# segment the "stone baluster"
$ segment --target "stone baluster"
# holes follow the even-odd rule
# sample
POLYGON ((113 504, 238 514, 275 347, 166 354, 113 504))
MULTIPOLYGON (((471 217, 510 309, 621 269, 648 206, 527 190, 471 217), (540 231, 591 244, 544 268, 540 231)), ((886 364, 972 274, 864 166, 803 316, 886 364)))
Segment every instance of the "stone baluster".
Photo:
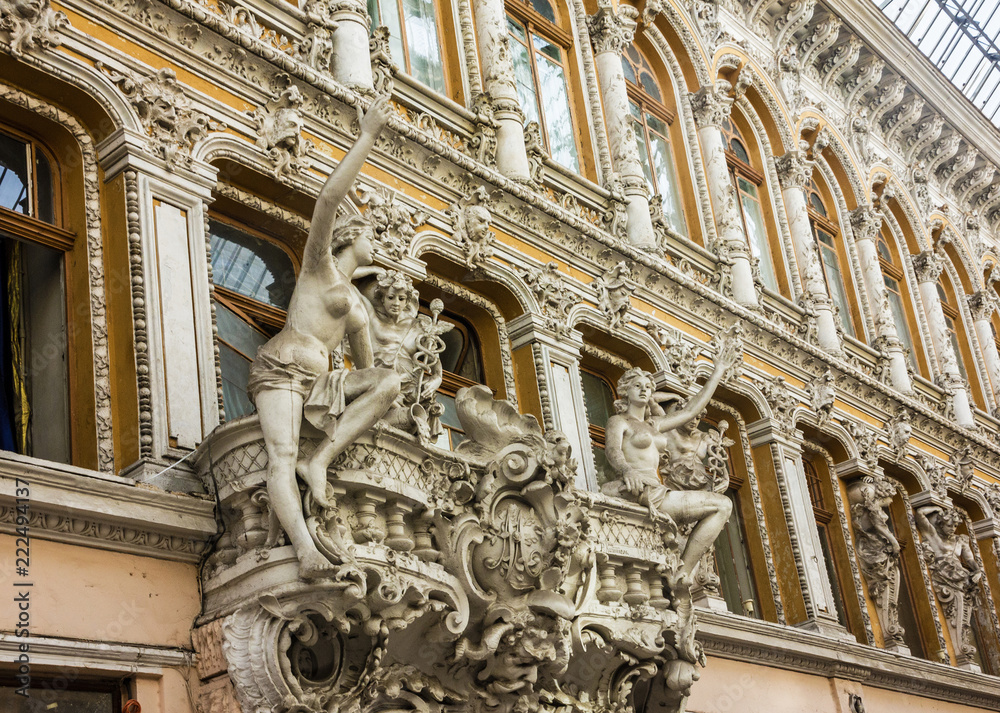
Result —
POLYGON ((877 340, 881 341, 889 355, 890 377, 893 387, 904 393, 912 393, 912 384, 907 365, 906 357, 896 329, 894 317, 889 305, 887 289, 883 277, 875 242, 880 230, 883 218, 880 212, 873 205, 865 205, 851 212, 851 222, 858 256, 874 320, 877 340))
POLYGON ((354 532, 355 540, 362 543, 374 542, 380 543, 387 537, 380 521, 376 510, 377 506, 385 503, 386 497, 366 490, 357 496, 356 522, 357 526, 354 532))
POLYGON ((669 606, 670 601, 664 594, 664 584, 659 565, 657 568, 652 571, 648 581, 648 585, 650 596, 648 604, 654 608, 659 609, 665 609, 669 606))
POLYGON ((647 585, 645 581, 644 574, 648 569, 646 565, 633 562, 626 567, 626 580, 627 590, 623 597, 624 601, 628 604, 634 606, 640 606, 649 601, 650 596, 647 590, 647 585))
POLYGON ((597 593, 598 600, 605 603, 620 601, 624 593, 618 583, 615 565, 605 553, 598 553, 597 558, 600 583, 597 593))
POLYGON ((414 519, 414 547, 413 552, 420 560, 430 562, 439 560, 440 553, 435 547, 431 530, 433 519, 427 511, 424 511, 414 519))
POLYGON ((414 549, 415 543, 406 530, 405 516, 412 512, 412 506, 405 502, 398 500, 389 505, 386 510, 387 516, 387 536, 385 544, 392 549, 403 552, 408 552, 414 549))
POLYGON ((719 251, 725 253, 731 261, 733 298, 740 304, 754 308, 758 305, 748 244, 737 203, 736 192, 729 175, 725 154, 725 144, 721 130, 721 123, 728 117, 733 101, 730 95, 732 84, 724 79, 718 79, 713 86, 707 86, 690 95, 692 106, 704 157, 708 187, 715 218, 718 237, 720 244, 719 251))
POLYGON ((524 137, 524 117, 516 90, 505 8, 502 0, 474 0, 474 13, 485 93, 491 98, 494 119, 497 125, 497 141, 496 158, 497 168, 503 175, 517 180, 529 181, 530 175, 524 137))
POLYGON ((601 7, 597 13, 586 19, 595 52, 595 60, 614 167, 622 181, 627 201, 627 234, 630 244, 645 250, 656 249, 657 245, 649 209, 648 189, 640 160, 628 102, 626 82, 622 66, 622 53, 631 44, 636 26, 637 9, 622 5, 617 11, 609 6, 601 7))
POLYGON ((372 90, 373 82, 369 45, 370 21, 365 3, 358 0, 339 0, 331 4, 330 20, 336 28, 333 32, 332 39, 331 71, 334 79, 345 86, 365 90, 372 90))
POLYGON ((995 404, 1000 410, 1000 357, 991 326, 991 317, 997 306, 996 302, 986 291, 981 291, 967 297, 984 360, 995 404))
POLYGON ((937 353, 942 385, 951 391, 956 421, 960 426, 971 427, 975 424, 965 380, 960 373, 956 354, 948 330, 937 287, 938 280, 944 268, 943 258, 935 251, 925 251, 919 254, 911 256, 935 351, 937 353))
POLYGON ((817 321, 817 334, 819 346, 830 353, 842 355, 843 347, 833 311, 833 305, 823 273, 808 214, 805 191, 810 181, 814 163, 806 158, 805 150, 795 149, 778 158, 776 164, 796 259, 805 295, 815 309, 817 321))

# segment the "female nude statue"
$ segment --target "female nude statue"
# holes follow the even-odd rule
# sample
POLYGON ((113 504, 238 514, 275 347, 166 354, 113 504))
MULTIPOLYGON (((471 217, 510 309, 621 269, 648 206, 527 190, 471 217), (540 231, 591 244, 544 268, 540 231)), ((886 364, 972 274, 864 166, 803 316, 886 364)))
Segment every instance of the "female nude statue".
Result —
POLYGON ((708 403, 730 364, 736 357, 736 352, 724 343, 713 372, 701 390, 682 408, 666 413, 659 403, 675 397, 655 391, 651 376, 640 368, 627 371, 618 382, 619 401, 615 404, 617 414, 608 419, 606 426, 606 457, 611 467, 623 479, 620 485, 642 504, 678 523, 696 522, 681 556, 681 566, 668 582, 672 588, 689 588, 694 570, 724 527, 731 513, 731 501, 724 494, 702 489, 711 481, 703 461, 712 440, 697 430, 698 417, 708 403), (663 483, 658 472, 662 457, 666 462, 666 470, 678 469, 677 473, 664 473, 663 483))
POLYGON ((386 97, 375 99, 362 121, 359 138, 327 180, 317 199, 300 271, 290 302, 283 330, 260 348, 251 369, 248 390, 256 404, 269 460, 267 482, 270 505, 295 549, 302 579, 311 579, 336 573, 333 563, 320 553, 305 522, 296 476, 302 477, 314 502, 323 507, 332 506, 327 497, 327 468, 331 461, 384 414, 399 393, 400 380, 392 369, 374 367, 368 327, 369 316, 358 291, 351 281, 357 270, 373 263, 373 232, 360 215, 337 219, 336 213, 390 115, 386 97), (298 461, 300 427, 303 417, 327 435, 309 459, 298 461), (331 354, 348 338, 354 369, 331 369, 331 354))

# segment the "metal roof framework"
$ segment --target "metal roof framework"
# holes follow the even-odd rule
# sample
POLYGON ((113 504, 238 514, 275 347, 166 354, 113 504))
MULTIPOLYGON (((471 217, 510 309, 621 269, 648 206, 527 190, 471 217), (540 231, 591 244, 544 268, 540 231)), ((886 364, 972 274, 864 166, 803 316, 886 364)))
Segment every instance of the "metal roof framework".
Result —
POLYGON ((877 6, 945 76, 956 87, 995 125, 1000 127, 1000 0, 874 0, 877 6))

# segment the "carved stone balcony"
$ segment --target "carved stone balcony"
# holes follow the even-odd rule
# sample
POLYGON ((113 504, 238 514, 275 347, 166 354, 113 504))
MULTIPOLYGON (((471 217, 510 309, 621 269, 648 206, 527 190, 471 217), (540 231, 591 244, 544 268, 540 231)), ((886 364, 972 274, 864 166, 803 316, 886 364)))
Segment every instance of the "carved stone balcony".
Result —
MULTIPOLYGON (((204 607, 195 641, 215 638, 221 646, 233 693, 246 713, 333 710, 565 711, 627 710, 636 687, 648 692, 651 709, 679 712, 704 656, 694 639, 695 619, 689 595, 673 596, 667 584, 678 563, 677 531, 652 520, 646 507, 572 487, 576 467, 564 438, 556 431, 543 436, 533 418, 518 415, 510 405, 474 389, 464 405, 467 442, 454 454, 387 427, 373 429, 335 460, 328 473, 336 507, 320 510, 304 492, 303 513, 319 550, 337 565, 334 576, 300 579, 299 562, 268 505, 266 447, 255 416, 221 425, 200 448, 197 465, 208 486, 216 490, 224 530, 209 561, 204 582, 204 607)), ((316 445, 306 433, 299 454, 308 454, 316 445)))

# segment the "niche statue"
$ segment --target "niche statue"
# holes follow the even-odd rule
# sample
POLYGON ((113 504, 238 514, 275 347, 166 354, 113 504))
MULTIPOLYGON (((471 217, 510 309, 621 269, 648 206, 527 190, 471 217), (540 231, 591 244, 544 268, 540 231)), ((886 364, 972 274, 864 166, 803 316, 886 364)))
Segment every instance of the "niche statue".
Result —
POLYGON ((335 563, 319 551, 305 519, 296 475, 309 487, 307 496, 320 508, 333 507, 327 492, 327 469, 331 461, 384 414, 399 394, 401 381, 393 369, 375 367, 369 332, 369 314, 359 292, 350 280, 373 262, 373 231, 366 220, 358 215, 337 219, 337 211, 390 115, 387 98, 381 96, 373 102, 361 122, 359 138, 325 183, 317 199, 298 279, 290 300, 286 323, 280 332, 259 349, 249 375, 248 391, 256 404, 268 456, 267 491, 271 506, 299 558, 299 576, 306 580, 337 574, 335 563), (325 435, 311 456, 299 461, 299 436, 303 417, 325 435), (331 368, 331 355, 348 338, 354 369, 331 368))
POLYGON ((666 580, 674 592, 690 590, 695 569, 724 527, 731 513, 732 503, 720 490, 726 490, 726 481, 719 482, 716 468, 706 467, 705 461, 713 458, 719 435, 702 433, 698 428, 700 417, 724 375, 740 357, 737 338, 725 333, 713 372, 700 391, 684 404, 674 403, 666 411, 660 404, 666 401, 676 401, 676 396, 656 391, 650 374, 638 368, 628 370, 618 382, 619 400, 614 404, 618 413, 610 418, 606 425, 606 457, 612 469, 621 479, 604 486, 605 493, 616 495, 626 493, 648 507, 654 516, 679 525, 694 523, 680 558, 680 567, 666 580))

